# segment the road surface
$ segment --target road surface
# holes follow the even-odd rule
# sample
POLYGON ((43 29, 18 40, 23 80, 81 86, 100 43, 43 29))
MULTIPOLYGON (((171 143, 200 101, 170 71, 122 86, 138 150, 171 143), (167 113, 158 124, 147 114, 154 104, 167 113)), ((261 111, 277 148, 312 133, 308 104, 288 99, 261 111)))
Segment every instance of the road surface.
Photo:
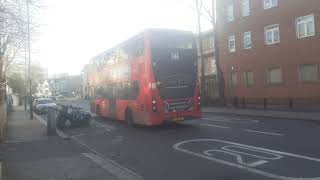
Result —
MULTIPOLYGON (((79 145, 96 156, 88 158, 99 164, 99 159, 105 161, 112 161, 139 179, 154 180, 173 179, 193 180, 197 179, 206 180, 220 179, 227 180, 240 180, 257 179, 261 180, 278 179, 288 180, 301 178, 299 180, 320 179, 320 146, 317 140, 320 135, 320 126, 311 122, 302 121, 243 117, 209 114, 204 114, 202 119, 188 121, 156 127, 129 126, 125 123, 113 120, 95 117, 88 127, 78 127, 64 130, 63 132, 79 145)), ((100 162, 100 167, 110 171, 104 164, 100 162)))

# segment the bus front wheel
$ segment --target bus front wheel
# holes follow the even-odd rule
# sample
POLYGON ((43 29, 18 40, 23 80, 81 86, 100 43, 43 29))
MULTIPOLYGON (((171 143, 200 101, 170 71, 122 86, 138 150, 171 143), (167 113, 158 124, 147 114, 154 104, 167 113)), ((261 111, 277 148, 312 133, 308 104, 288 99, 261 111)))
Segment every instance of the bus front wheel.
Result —
POLYGON ((129 125, 133 125, 134 123, 132 113, 133 112, 129 109, 128 108, 125 112, 125 120, 129 125))

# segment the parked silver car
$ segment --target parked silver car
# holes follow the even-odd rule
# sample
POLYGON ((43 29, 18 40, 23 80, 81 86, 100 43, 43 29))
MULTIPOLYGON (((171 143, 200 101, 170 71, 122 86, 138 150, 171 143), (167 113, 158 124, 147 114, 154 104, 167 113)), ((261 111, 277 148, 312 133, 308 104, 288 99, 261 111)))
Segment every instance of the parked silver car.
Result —
POLYGON ((33 104, 33 109, 36 113, 43 114, 48 112, 48 108, 51 107, 57 106, 56 103, 54 103, 52 99, 46 98, 42 98, 40 99, 36 99, 33 104))

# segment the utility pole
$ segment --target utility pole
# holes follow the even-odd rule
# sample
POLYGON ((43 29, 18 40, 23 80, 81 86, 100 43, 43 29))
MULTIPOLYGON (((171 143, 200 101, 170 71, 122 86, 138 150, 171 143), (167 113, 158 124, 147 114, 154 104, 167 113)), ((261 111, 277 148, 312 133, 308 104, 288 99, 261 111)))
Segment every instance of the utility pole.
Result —
POLYGON ((25 49, 25 66, 24 64, 25 71, 24 86, 24 109, 26 112, 27 108, 27 44, 26 42, 24 43, 25 49))
POLYGON ((201 99, 202 105, 205 101, 204 90, 205 89, 204 86, 205 85, 204 80, 204 63, 202 55, 203 51, 202 43, 201 28, 201 15, 202 1, 196 0, 197 16, 198 29, 199 53, 199 57, 201 69, 200 82, 201 95, 201 99))
POLYGON ((31 71, 31 61, 30 44, 30 19, 29 4, 29 0, 27 0, 27 28, 28 44, 28 57, 29 65, 28 63, 29 68, 28 66, 29 76, 29 92, 30 90, 29 94, 30 108, 30 119, 33 119, 33 115, 32 100, 33 99, 32 96, 32 88, 31 71))

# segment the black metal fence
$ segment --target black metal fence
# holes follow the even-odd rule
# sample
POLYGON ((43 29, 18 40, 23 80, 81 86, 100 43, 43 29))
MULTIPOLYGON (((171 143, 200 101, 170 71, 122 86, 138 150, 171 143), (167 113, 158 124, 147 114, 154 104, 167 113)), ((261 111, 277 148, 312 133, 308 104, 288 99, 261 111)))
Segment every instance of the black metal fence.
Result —
POLYGON ((290 98, 292 97, 284 98, 258 98, 238 97, 235 97, 231 98, 227 98, 222 100, 220 99, 213 99, 215 100, 210 99, 206 104, 206 105, 211 106, 223 106, 239 108, 245 108, 266 109, 284 110, 303 111, 320 111, 320 97, 312 98, 290 98))

